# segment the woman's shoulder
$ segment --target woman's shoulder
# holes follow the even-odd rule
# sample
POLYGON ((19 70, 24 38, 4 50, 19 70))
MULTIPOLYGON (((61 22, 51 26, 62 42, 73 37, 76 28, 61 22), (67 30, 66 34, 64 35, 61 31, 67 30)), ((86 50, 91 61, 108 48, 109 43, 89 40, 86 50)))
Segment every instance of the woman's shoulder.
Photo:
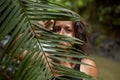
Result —
POLYGON ((80 61, 83 63, 88 64, 88 65, 81 64, 80 69, 80 71, 92 76, 96 78, 98 77, 98 74, 96 64, 94 60, 84 58, 80 61), (90 65, 92 66, 89 66, 90 65))
POLYGON ((90 65, 94 67, 96 66, 96 65, 95 61, 91 59, 84 58, 80 61, 82 62, 90 65))

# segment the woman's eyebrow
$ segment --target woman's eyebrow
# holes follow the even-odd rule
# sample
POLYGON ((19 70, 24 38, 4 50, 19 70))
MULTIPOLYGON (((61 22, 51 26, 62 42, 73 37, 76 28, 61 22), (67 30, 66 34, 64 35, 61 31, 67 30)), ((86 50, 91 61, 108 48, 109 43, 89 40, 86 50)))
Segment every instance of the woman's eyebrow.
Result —
POLYGON ((69 28, 71 28, 70 24, 68 27, 68 25, 64 27, 69 28))
POLYGON ((59 28, 61 26, 57 25, 56 24, 55 28, 59 28))

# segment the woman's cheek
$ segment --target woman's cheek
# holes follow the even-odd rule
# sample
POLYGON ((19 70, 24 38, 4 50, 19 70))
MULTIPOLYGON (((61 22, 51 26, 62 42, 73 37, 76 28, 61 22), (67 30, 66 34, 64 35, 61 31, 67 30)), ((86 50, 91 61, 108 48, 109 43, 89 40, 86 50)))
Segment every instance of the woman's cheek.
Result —
MULTIPOLYGON (((62 44, 64 46, 68 46, 69 47, 73 45, 68 42, 59 42, 59 44, 62 44)), ((60 46, 62 47, 60 48, 66 48, 64 47, 60 46)))
POLYGON ((67 34, 64 36, 74 37, 74 35, 72 34, 67 34))

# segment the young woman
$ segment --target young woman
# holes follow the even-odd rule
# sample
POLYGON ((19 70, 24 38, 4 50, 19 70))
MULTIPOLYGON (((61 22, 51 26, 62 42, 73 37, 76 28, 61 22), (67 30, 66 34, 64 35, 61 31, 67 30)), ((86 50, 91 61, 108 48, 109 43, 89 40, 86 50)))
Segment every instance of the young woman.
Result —
MULTIPOLYGON (((85 24, 81 21, 74 21, 76 22, 72 21, 56 21, 54 25, 53 29, 50 30, 58 34, 66 36, 75 37, 81 40, 82 40, 87 43, 88 41, 87 28, 85 24)), ((66 67, 77 70, 78 71, 85 72, 83 73, 93 76, 96 80, 97 78, 97 70, 95 62, 92 60, 84 58, 78 60, 81 62, 84 63, 91 65, 92 66, 89 66, 81 64, 81 65, 69 63, 67 62, 57 62, 60 64, 66 67)), ((71 45, 70 43, 64 42, 59 42, 59 44, 62 44, 68 46, 72 46, 78 49, 83 51, 86 56, 87 51, 86 49, 86 45, 74 45, 76 44, 71 45)), ((40 21, 37 23, 43 26, 48 29, 49 29, 49 26, 55 22, 52 20, 51 20, 49 21, 46 23, 45 23, 41 21, 40 21)), ((67 78, 69 80, 81 80, 83 79, 79 79, 70 77, 63 75, 54 74, 56 78, 57 77, 67 78)), ((17 39, 16 38, 14 42, 13 40, 13 45, 12 43, 9 50, 11 50, 11 49, 14 45, 16 42, 17 41, 18 41, 22 34, 18 36, 17 39)), ((23 59, 27 53, 27 51, 26 49, 20 57, 20 60, 24 60, 23 59)), ((18 52, 18 55, 15 55, 16 59, 20 54, 18 52)), ((73 59, 74 58, 67 57, 65 58, 69 59, 73 59)), ((58 79, 53 79, 56 80, 60 80, 58 79)), ((48 56, 50 55, 45 54, 48 56)), ((34 57, 33 58, 34 60, 34 57)))
MULTIPOLYGON (((87 43, 88 41, 87 29, 85 24, 81 21, 74 21, 76 22, 72 21, 57 21, 56 20, 55 25, 52 30, 54 32, 58 34, 72 37, 75 37, 82 40, 87 43)), ((95 62, 89 59, 82 58, 81 60, 80 58, 80 61, 87 64, 92 65, 92 66, 83 65, 82 63, 81 65, 66 63, 68 62, 59 62, 60 64, 66 67, 67 67, 80 71, 92 76, 96 79, 97 79, 97 70, 95 62), (92 67, 93 66, 95 67, 92 67)), ((45 27, 46 28, 48 28, 54 21, 52 20, 46 23, 41 22, 41 21, 37 23, 45 27)), ((85 45, 81 46, 79 45, 75 45, 73 46, 79 49, 84 51, 84 54, 86 54, 86 47, 85 45)), ((78 79, 65 76, 62 75, 63 76, 62 77, 66 78, 70 80, 81 80, 83 79, 78 79)), ((66 42, 60 42, 60 44, 64 44, 65 45, 70 46, 72 45, 66 42)), ((56 77, 60 76, 62 76, 60 75, 55 74, 56 77)))

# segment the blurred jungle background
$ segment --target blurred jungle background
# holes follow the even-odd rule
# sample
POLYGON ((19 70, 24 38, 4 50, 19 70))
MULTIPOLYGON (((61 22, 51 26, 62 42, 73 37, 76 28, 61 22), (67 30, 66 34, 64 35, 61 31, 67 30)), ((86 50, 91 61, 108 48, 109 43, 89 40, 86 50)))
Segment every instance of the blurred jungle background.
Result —
POLYGON ((95 60, 96 61, 99 72, 99 79, 102 80, 120 80, 120 68, 119 70, 120 62, 120 1, 118 0, 48 0, 50 1, 59 4, 72 10, 80 14, 82 19, 86 21, 89 25, 90 42, 89 45, 90 50, 89 51, 90 54, 95 60))

